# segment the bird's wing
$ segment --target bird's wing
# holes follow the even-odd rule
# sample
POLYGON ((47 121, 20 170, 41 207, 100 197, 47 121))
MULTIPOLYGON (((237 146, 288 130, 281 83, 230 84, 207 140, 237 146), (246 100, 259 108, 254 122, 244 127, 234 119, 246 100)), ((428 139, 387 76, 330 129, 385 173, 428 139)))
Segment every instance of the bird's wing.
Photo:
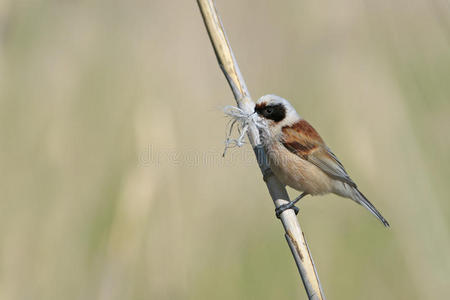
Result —
POLYGON ((305 120, 301 120, 292 126, 283 127, 283 138, 282 143, 287 149, 301 158, 310 162, 335 179, 339 180, 348 184, 351 186, 356 188, 356 184, 351 179, 338 159, 325 144, 320 136, 314 128, 305 120))

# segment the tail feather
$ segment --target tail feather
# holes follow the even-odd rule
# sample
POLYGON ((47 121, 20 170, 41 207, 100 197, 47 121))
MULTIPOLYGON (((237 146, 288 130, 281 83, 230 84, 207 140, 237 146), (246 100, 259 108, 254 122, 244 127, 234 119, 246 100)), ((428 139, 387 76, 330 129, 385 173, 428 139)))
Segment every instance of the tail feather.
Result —
POLYGON ((385 227, 390 227, 390 225, 388 222, 381 214, 365 196, 356 188, 354 188, 354 198, 352 197, 355 201, 366 208, 382 222, 385 227))

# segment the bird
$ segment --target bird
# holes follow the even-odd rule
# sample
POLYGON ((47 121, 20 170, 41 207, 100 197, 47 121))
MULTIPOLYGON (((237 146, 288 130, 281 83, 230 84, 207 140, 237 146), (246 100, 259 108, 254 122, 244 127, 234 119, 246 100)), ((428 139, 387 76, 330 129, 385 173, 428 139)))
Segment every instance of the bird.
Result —
POLYGON ((270 94, 257 99, 254 112, 265 125, 266 130, 261 130, 261 137, 271 170, 280 182, 302 193, 294 200, 275 209, 278 218, 286 209, 294 209, 295 213, 299 213, 295 204, 306 195, 314 196, 332 193, 345 198, 349 198, 367 209, 387 227, 391 226, 388 222, 374 206, 359 190, 356 184, 350 177, 342 164, 337 157, 326 144, 317 131, 305 120, 299 115, 289 101, 277 95, 270 94))

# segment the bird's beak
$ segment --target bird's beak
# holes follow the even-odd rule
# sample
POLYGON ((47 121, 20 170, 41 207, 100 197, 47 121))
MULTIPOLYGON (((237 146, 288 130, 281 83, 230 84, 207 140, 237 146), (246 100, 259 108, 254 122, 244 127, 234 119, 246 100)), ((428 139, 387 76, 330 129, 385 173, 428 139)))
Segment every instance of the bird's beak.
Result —
POLYGON ((254 112, 248 115, 247 118, 250 119, 256 112, 255 110, 254 112))

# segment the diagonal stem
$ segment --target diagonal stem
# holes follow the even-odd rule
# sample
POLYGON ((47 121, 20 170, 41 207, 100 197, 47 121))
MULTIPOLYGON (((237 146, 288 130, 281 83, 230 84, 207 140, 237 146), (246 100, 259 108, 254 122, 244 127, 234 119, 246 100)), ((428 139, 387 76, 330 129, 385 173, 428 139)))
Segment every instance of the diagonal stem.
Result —
MULTIPOLYGON (((219 65, 223 72, 231 88, 238 106, 248 114, 253 113, 255 105, 251 98, 229 43, 222 24, 212 0, 197 0, 207 31, 216 55, 219 65)), ((287 210, 281 214, 280 219, 283 225, 285 232, 285 236, 297 266, 303 282, 309 299, 325 299, 312 257, 297 218, 293 210, 287 210)), ((285 188, 271 172, 268 163, 264 149, 261 145, 260 138, 258 130, 254 124, 250 121, 248 133, 249 140, 255 152, 261 171, 264 175, 267 187, 274 203, 277 208, 284 204, 289 203, 289 198, 285 188)))

